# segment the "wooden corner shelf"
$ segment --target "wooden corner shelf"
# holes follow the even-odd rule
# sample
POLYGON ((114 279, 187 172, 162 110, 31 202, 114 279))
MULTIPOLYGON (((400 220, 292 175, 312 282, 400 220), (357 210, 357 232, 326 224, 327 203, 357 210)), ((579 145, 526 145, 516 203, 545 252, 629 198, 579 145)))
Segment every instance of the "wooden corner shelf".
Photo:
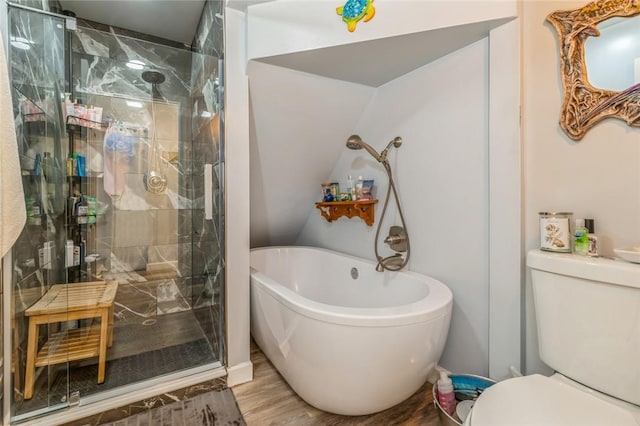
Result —
POLYGON ((331 222, 338 219, 343 216, 350 218, 355 217, 359 217, 363 219, 368 226, 372 226, 374 222, 374 205, 379 201, 375 199, 370 200, 345 201, 335 202, 316 202, 315 205, 320 211, 322 215, 327 221, 331 222))

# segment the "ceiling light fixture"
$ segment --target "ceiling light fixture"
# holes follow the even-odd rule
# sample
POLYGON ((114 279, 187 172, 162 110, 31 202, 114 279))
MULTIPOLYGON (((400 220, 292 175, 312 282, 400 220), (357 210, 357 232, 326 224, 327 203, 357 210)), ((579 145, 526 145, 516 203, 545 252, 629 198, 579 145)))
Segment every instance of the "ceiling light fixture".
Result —
POLYGON ((127 62, 126 65, 128 67, 135 70, 140 70, 144 69, 145 65, 145 63, 139 60, 135 59, 127 62))

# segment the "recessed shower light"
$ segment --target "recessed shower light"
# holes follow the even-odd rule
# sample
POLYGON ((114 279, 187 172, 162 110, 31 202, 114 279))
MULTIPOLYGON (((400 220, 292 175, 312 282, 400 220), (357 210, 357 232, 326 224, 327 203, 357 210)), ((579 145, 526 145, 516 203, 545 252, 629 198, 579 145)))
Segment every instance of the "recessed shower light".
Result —
POLYGON ((126 65, 128 67, 135 70, 140 70, 144 69, 145 65, 142 61, 134 59, 127 62, 126 65))

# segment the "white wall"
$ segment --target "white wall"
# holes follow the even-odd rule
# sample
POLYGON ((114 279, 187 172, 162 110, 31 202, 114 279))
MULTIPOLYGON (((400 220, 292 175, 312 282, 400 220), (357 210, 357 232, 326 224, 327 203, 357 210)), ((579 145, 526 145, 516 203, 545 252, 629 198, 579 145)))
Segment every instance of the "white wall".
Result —
POLYGON ((245 26, 245 13, 226 7, 225 12, 225 170, 225 239, 226 325, 228 385, 232 386, 252 379, 252 366, 249 355, 250 344, 249 295, 249 160, 249 116, 248 83, 246 75, 245 26))
POLYGON ((293 242, 313 208, 313 201, 319 201, 321 191, 320 184, 328 179, 336 159, 343 150, 346 138, 371 98, 374 90, 367 86, 330 79, 258 62, 249 62, 249 72, 251 120, 251 247, 285 244, 293 242))
MULTIPOLYGON (((571 10, 585 6, 585 1, 546 2, 523 2, 523 67, 524 77, 523 130, 525 149, 525 247, 531 249, 539 247, 538 211, 572 211, 575 218, 594 218, 603 255, 613 256, 613 248, 640 245, 640 129, 628 127, 623 121, 608 119, 592 128, 580 142, 572 142, 561 130, 558 124, 562 99, 558 43, 555 31, 545 20, 547 15, 556 10, 571 10)), ((538 358, 533 310, 529 285, 530 277, 527 273, 527 330, 526 369, 528 373, 539 371, 549 372, 538 358)))
MULTIPOLYGON (((410 269, 438 278, 452 289, 454 296, 454 310, 449 338, 441 363, 449 369, 487 375, 488 370, 488 53, 488 43, 486 39, 462 49, 379 88, 375 97, 353 130, 371 145, 380 150, 396 135, 401 136, 405 143, 390 156, 411 240, 412 254, 410 269)), ((342 219, 329 224, 318 214, 312 214, 298 239, 299 244, 326 247, 367 258, 373 258, 374 229, 380 218, 387 182, 383 169, 363 151, 344 150, 331 176, 333 180, 344 182, 348 174, 375 178, 379 202, 376 212, 376 224, 369 229, 360 219, 342 219)), ((390 203, 381 234, 386 237, 389 225, 401 225, 394 204, 390 203)))

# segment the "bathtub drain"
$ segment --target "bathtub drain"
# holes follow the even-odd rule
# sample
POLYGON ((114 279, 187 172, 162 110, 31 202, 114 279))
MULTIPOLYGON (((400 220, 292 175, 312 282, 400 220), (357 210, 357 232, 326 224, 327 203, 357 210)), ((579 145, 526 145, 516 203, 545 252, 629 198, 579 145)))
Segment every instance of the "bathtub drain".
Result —
POLYGON ((357 279, 359 274, 357 268, 353 267, 350 272, 352 279, 357 279))

